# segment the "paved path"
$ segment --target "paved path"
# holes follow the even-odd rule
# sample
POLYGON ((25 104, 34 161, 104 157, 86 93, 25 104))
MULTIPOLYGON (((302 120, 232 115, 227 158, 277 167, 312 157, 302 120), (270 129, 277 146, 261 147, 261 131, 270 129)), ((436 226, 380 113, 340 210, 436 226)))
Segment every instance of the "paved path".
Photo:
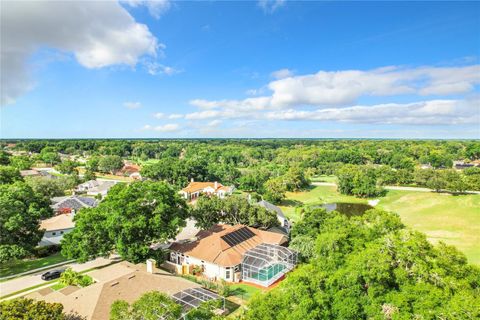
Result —
MULTIPOLYGON (((398 186, 383 186, 385 189, 390 190, 412 191, 425 192, 433 192, 434 190, 428 188, 418 187, 398 186)), ((312 185, 317 186, 336 186, 336 184, 335 183, 327 182, 312 182, 312 185)), ((466 191, 466 193, 476 194, 480 194, 480 191, 466 191)))
POLYGON ((74 270, 78 272, 93 268, 104 266, 112 263, 117 261, 113 259, 97 258, 97 259, 89 261, 85 263, 73 263, 69 264, 56 268, 46 269, 35 273, 10 280, 0 283, 0 296, 4 296, 20 290, 41 284, 45 282, 45 281, 41 279, 41 275, 49 270, 60 269, 64 269, 70 267, 74 270))

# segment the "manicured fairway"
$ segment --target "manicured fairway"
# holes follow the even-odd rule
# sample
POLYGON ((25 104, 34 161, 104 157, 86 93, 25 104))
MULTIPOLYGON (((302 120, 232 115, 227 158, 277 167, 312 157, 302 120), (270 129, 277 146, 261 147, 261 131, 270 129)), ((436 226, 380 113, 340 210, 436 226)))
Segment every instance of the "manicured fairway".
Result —
MULTIPOLYGON (((459 250, 465 253, 471 263, 480 264, 480 195, 465 195, 455 196, 448 194, 430 192, 408 191, 390 190, 385 197, 381 198, 377 206, 386 210, 398 213, 405 224, 414 229, 426 233, 429 239, 434 243, 440 241, 456 246, 459 250)), ((300 220, 299 207, 305 204, 314 204, 336 202, 359 202, 366 203, 367 200, 338 194, 334 186, 317 186, 306 192, 287 193, 287 200, 280 206, 287 216, 293 221, 300 220)))
POLYGON ((471 263, 480 264, 480 195, 462 195, 456 196, 440 193, 403 191, 391 190, 386 197, 381 199, 378 206, 390 211, 397 212, 401 217, 403 222, 414 229, 424 232, 432 242, 442 241, 455 246, 461 251, 465 253, 471 263))

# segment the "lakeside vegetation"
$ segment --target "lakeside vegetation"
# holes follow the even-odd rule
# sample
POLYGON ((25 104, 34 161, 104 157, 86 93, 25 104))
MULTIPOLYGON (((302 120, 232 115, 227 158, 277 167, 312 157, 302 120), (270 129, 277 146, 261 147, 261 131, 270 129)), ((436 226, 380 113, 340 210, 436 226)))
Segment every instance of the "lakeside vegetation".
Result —
MULTIPOLYGON (((388 190, 385 196, 380 198, 377 207, 399 214, 403 222, 413 229, 426 233, 428 239, 435 243, 441 241, 455 246, 466 255, 471 263, 480 264, 480 209, 480 195, 476 194, 461 195, 457 196, 445 193, 393 190, 388 190)), ((314 186, 308 190, 300 192, 288 192, 285 200, 280 207, 289 219, 295 222, 300 221, 304 206, 341 202, 358 203, 367 203, 366 199, 343 195, 337 192, 335 186, 314 186)))

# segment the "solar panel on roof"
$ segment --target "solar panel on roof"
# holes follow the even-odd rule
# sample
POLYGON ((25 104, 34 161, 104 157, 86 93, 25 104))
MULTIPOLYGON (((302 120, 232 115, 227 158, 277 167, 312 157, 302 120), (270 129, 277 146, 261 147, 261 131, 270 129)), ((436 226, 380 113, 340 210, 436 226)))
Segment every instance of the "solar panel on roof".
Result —
POLYGON ((234 246, 255 236, 255 234, 247 227, 243 227, 239 229, 225 235, 221 236, 221 237, 228 245, 233 246, 234 246))

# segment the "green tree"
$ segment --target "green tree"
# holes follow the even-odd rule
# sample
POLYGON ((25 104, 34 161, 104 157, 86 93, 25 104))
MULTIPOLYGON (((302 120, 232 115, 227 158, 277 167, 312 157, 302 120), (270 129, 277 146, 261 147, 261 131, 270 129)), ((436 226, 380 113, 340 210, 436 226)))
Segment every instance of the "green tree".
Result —
POLYGON ((115 172, 123 167, 123 161, 121 157, 119 156, 114 155, 112 156, 105 156, 101 158, 98 162, 98 170, 101 172, 114 174, 115 172))
POLYGON ((305 170, 301 168, 298 166, 291 166, 283 177, 286 187, 288 191, 299 191, 309 186, 310 182, 308 178, 305 174, 305 170))
POLYGON ((16 168, 19 170, 26 170, 31 168, 34 162, 29 156, 12 156, 10 159, 10 164, 11 166, 16 168))
POLYGON ((339 169, 337 174, 338 180, 338 189, 340 193, 350 195, 354 195, 360 197, 368 197, 377 196, 381 194, 382 190, 377 187, 377 176, 375 171, 373 168, 366 166, 361 166, 347 165, 339 169))
POLYGON ((110 314, 110 320, 122 320, 126 319, 139 320, 156 320, 160 319, 171 320, 176 320, 180 318, 182 311, 182 307, 165 294, 157 291, 152 291, 144 294, 131 305, 127 302, 122 300, 117 300, 112 304, 110 314))
POLYGON ((72 268, 67 268, 61 275, 59 281, 62 284, 68 286, 76 286, 85 287, 92 284, 93 283, 93 279, 89 276, 87 275, 83 275, 79 272, 74 271, 72 268))
POLYGON ((281 177, 277 177, 279 178, 272 178, 266 181, 264 185, 264 188, 265 192, 263 195, 265 199, 266 200, 275 203, 279 203, 285 198, 286 188, 286 187, 281 177))
POLYGON ((445 189, 451 192, 456 193, 461 193, 465 191, 468 187, 468 185, 464 175, 461 173, 453 169, 448 169, 450 170, 445 170, 440 173, 442 177, 445 182, 445 189))
POLYGON ((84 173, 83 177, 83 181, 97 180, 96 179, 96 177, 95 172, 89 169, 87 169, 84 173))
POLYGON ((8 300, 0 302, 0 319, 11 320, 62 320, 66 319, 65 315, 62 312, 64 307, 59 303, 49 303, 41 300, 37 301, 33 299, 17 298, 18 299, 8 300))
POLYGON ((17 181, 22 181, 23 179, 21 175, 20 174, 19 170, 13 167, 7 166, 0 166, 0 184, 9 184, 13 183, 17 181))
POLYGON ((175 237, 181 227, 185 225, 185 220, 188 215, 188 210, 185 201, 167 183, 159 182, 146 181, 142 182, 135 182, 129 185, 119 183, 110 189, 108 197, 96 208, 82 209, 75 217, 76 228, 71 232, 65 235, 62 244, 62 253, 66 256, 84 261, 91 257, 104 256, 115 250, 126 260, 137 263, 152 255, 150 246, 155 243, 161 242, 175 237))
POLYGON ((32 188, 35 193, 43 196, 46 198, 50 199, 54 197, 66 195, 63 188, 63 184, 61 182, 62 179, 52 179, 44 177, 26 177, 25 182, 32 188))
POLYGON ((8 152, 1 150, 0 151, 0 165, 9 165, 10 163, 10 154, 8 152))
POLYGON ((59 163, 61 160, 59 155, 58 154, 57 150, 53 147, 44 147, 40 153, 40 157, 44 162, 53 166, 55 164, 59 163))
POLYGON ((0 234, 2 235, 0 239, 0 261, 3 262, 13 258, 21 258, 27 253, 32 252, 34 248, 42 238, 44 231, 39 229, 39 221, 52 215, 53 213, 49 205, 49 200, 37 194, 24 182, 16 182, 9 185, 0 185, 0 234))
POLYGON ((77 173, 78 175, 78 170, 76 169, 77 165, 78 164, 74 161, 70 160, 65 160, 55 166, 55 169, 64 174, 70 174, 77 173))
POLYGON ((444 176, 440 171, 436 170, 434 170, 432 175, 426 183, 426 186, 431 189, 436 190, 434 191, 439 192, 447 187, 447 181, 446 181, 444 176))
POLYGON ((197 226, 203 229, 207 229, 218 223, 234 224, 242 224, 260 228, 266 229, 279 224, 275 212, 269 211, 262 207, 250 204, 247 199, 239 196, 231 196, 225 199, 220 199, 214 196, 209 198, 205 196, 198 199, 194 208, 191 213, 197 222, 197 226))

